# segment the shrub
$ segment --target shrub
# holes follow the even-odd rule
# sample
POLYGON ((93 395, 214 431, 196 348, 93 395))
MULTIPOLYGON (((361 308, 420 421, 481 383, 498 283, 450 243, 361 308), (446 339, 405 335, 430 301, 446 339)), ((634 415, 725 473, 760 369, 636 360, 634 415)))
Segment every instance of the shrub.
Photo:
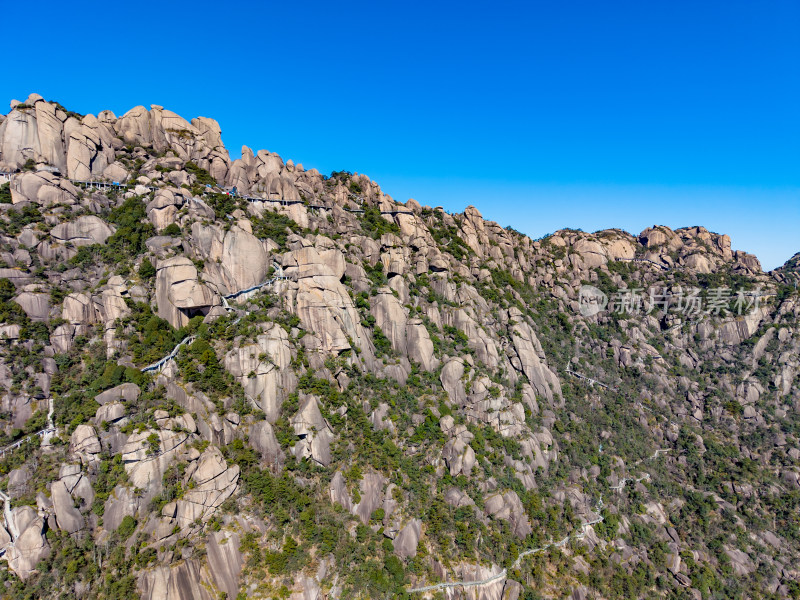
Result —
POLYGON ((148 258, 144 258, 139 268, 139 276, 143 279, 149 279, 155 276, 156 270, 154 266, 148 258))
POLYGON ((10 183, 6 183, 1 185, 0 186, 0 203, 5 204, 12 204, 12 197, 10 187, 10 183))
POLYGON ((270 239, 277 243, 281 247, 285 246, 289 233, 305 233, 306 231, 293 220, 287 216, 276 212, 265 211, 260 218, 251 219, 254 235, 261 239, 270 239))
POLYGON ((379 208, 375 207, 366 207, 361 219, 362 228, 366 234, 370 235, 374 239, 379 239, 384 233, 389 233, 400 234, 399 226, 395 223, 384 219, 380 212, 379 208))
POLYGON ((203 185, 214 185, 218 184, 208 171, 198 166, 195 162, 190 161, 185 164, 185 170, 191 174, 195 175, 197 182, 203 185))
POLYGON ((126 515, 122 520, 118 528, 117 529, 117 533, 122 541, 127 540, 134 531, 136 527, 137 523, 135 519, 131 515, 126 515))
POLYGON ((161 233, 162 235, 175 237, 181 235, 182 233, 181 227, 176 223, 170 223, 161 233))

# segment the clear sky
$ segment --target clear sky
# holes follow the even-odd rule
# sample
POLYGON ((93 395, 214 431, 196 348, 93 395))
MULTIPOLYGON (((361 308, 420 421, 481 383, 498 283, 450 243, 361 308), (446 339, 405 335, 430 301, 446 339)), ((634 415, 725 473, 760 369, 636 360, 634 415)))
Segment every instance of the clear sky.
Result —
POLYGON ((326 173, 341 169, 368 174, 394 197, 459 211, 471 203, 486 217, 538 237, 565 226, 589 231, 616 226, 635 233, 656 223, 676 227, 698 225, 732 236, 733 247, 756 253, 766 269, 778 266, 800 249, 800 2, 794 0, 523 2, 208 2, 66 3, 41 0, 34 5, 14 1, 3 6, 4 77, 0 78, 0 100, 24 99, 32 90, 84 114, 109 108, 119 115, 137 104, 160 104, 186 117, 211 116, 221 123, 224 141, 235 158, 243 145, 265 148, 326 173))

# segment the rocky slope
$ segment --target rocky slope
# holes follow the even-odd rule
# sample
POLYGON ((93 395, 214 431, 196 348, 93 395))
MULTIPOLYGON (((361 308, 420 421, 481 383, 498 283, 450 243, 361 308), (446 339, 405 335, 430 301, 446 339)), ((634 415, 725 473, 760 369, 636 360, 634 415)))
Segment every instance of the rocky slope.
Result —
POLYGON ((0 120, 0 275, 0 383, 4 445, 25 440, 0 458, 6 500, 1 540, 3 595, 12 598, 446 598, 451 599, 796 597, 800 596, 800 394, 795 380, 800 363, 800 301, 790 273, 796 264, 765 274, 755 256, 731 249, 730 238, 696 227, 674 230, 658 225, 635 236, 623 231, 560 231, 537 241, 485 219, 471 206, 460 214, 393 200, 367 177, 342 171, 326 176, 263 150, 232 161, 211 118, 184 119, 159 106, 81 116, 34 94, 0 120), (56 435, 25 437, 47 428, 50 401, 56 435), (585 310, 588 297, 609 300, 604 310, 585 310))

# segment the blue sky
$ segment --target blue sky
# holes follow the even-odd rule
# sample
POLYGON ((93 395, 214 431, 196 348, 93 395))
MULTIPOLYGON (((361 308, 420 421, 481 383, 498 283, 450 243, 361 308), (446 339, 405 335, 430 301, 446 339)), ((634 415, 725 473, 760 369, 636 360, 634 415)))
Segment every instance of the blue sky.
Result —
POLYGON ((636 233, 655 223, 676 227, 698 225, 731 235, 734 248, 756 253, 766 268, 778 266, 800 249, 800 36, 800 4, 795 0, 752 2, 727 1, 422 3, 141 2, 127 6, 85 1, 73 7, 42 0, 32 20, 30 6, 16 1, 5 8, 4 47, 18 50, 0 81, 0 99, 23 99, 33 90, 76 111, 96 113, 107 108, 120 115, 135 105, 161 104, 187 118, 202 115, 218 119, 231 155, 238 156, 242 145, 270 150, 325 173, 343 169, 367 174, 401 202, 409 198, 457 212, 472 203, 488 218, 538 237, 564 226, 592 231, 615 226, 636 233))

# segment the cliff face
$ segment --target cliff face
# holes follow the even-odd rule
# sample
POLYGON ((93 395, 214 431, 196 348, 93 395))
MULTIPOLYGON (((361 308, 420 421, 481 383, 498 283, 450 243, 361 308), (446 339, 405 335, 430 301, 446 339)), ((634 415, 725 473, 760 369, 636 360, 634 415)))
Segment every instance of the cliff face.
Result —
POLYGON ((788 597, 799 593, 800 428, 798 296, 791 279, 794 265, 764 274, 756 257, 731 249, 730 238, 696 227, 674 230, 657 225, 641 233, 560 231, 537 241, 485 219, 471 206, 462 215, 393 200, 365 176, 340 171, 327 177, 263 150, 231 161, 212 118, 184 119, 159 106, 83 117, 33 95, 0 120, 0 224, 0 382, 4 444, 25 440, 0 458, 8 498, 0 541, 7 564, 4 580, 9 597, 288 598, 433 597, 484 599, 551 597, 788 597), (483 582, 479 585, 421 589, 441 582, 483 582))

